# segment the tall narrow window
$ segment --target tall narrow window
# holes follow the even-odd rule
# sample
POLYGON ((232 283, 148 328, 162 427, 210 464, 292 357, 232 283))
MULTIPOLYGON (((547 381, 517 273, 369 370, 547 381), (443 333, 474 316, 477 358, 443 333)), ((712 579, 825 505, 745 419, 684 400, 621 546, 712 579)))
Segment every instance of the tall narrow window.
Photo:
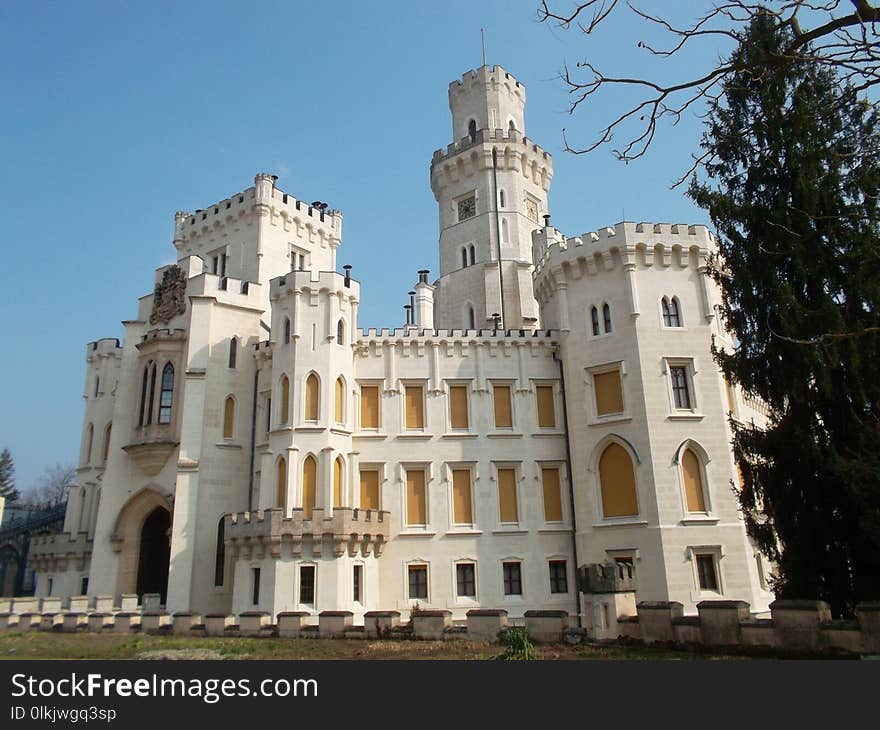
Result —
POLYGON ((602 307, 604 326, 604 333, 611 333, 612 329, 611 312, 610 307, 606 302, 602 307))
POLYGON ((556 427, 553 386, 547 385, 539 385, 535 388, 538 417, 538 424, 539 428, 552 428, 556 427))
POLYGON ((214 586, 222 586, 224 583, 225 561, 225 518, 221 517, 218 524, 216 541, 215 562, 214 586))
POLYGON ((238 339, 234 336, 230 341, 229 351, 228 356, 228 368, 232 369, 236 368, 238 345, 238 339))
POLYGON ((602 416, 622 413, 624 409, 619 369, 609 372, 593 374, 594 389, 597 415, 602 416))
POLYGON ((343 461, 341 456, 338 456, 334 462, 333 479, 333 504, 334 508, 340 508, 343 504, 342 496, 343 488, 343 461))
POLYGON ((87 430, 86 449, 84 463, 89 465, 91 462, 91 457, 93 445, 94 435, 94 429, 93 424, 89 423, 87 430))
POLYGON ((280 390, 279 421, 282 424, 286 424, 289 418, 290 402, 290 391, 289 380, 286 375, 281 378, 280 390))
POLYGON ((620 444, 612 443, 605 448, 599 461, 599 474, 604 518, 612 518, 638 515, 638 507, 635 478, 632 460, 628 452, 620 444))
POLYGON ((336 380, 335 387, 335 421, 337 424, 341 424, 345 423, 345 383, 341 376, 336 380))
POLYGON ((379 477, 379 472, 376 470, 362 470, 360 473, 360 505, 361 509, 376 510, 380 510, 379 477))
POLYGON ((505 195, 505 191, 503 189, 499 191, 499 207, 502 208, 506 207, 505 195))
POLYGON ((302 507, 304 519, 311 519, 312 513, 316 503, 317 479, 317 462, 313 456, 309 454, 303 462, 302 489, 302 507))
POLYGON ((476 329, 475 324, 475 311, 473 306, 468 306, 467 310, 468 320, 468 328, 472 330, 476 329))
POLYGON ((379 387, 375 385, 361 385, 360 392, 360 425, 361 429, 365 429, 378 430, 380 419, 379 408, 379 387))
POLYGON ((337 324, 336 343, 339 345, 345 345, 345 324, 343 319, 340 319, 337 324))
POLYGON ((99 395, 100 389, 100 376, 96 375, 95 382, 94 396, 96 399, 99 395))
POLYGON ((423 387, 419 385, 405 385, 405 429, 423 429, 425 424, 424 421, 424 404, 423 387))
POLYGON ((475 263, 475 247, 476 246, 472 245, 469 248, 469 259, 470 265, 474 265, 475 263))
POLYGON ((315 600, 315 578, 316 568, 312 565, 305 565, 300 567, 300 593, 299 602, 302 604, 314 604, 315 600))
POLYGON ((319 421, 319 382, 317 376, 312 372, 306 380, 305 397, 305 421, 319 421))
POLYGON ((150 365, 150 374, 148 390, 148 402, 145 423, 148 425, 152 423, 152 419, 154 407, 154 400, 156 381, 156 372, 157 370, 155 362, 150 365))
POLYGON ((462 268, 464 268, 468 266, 468 261, 467 248, 465 247, 461 249, 462 259, 462 268))
POLYGON ((112 423, 108 423, 105 429, 104 436, 102 454, 102 462, 105 463, 107 462, 109 454, 109 449, 112 426, 112 423))
POLYGON ((143 426, 145 422, 145 417, 147 402, 147 392, 149 376, 149 366, 144 368, 142 382, 141 395, 139 413, 138 426, 143 426))
POLYGON ((511 390, 509 385, 493 385, 494 424, 496 428, 512 428, 511 390))
POLYGON ((684 366, 670 366, 670 375, 673 393, 674 404, 676 409, 691 409, 691 400, 688 382, 687 368, 684 366))
POLYGON ((471 119, 468 123, 468 135, 473 139, 475 138, 477 129, 477 124, 475 120, 471 119))
POLYGON ((518 523, 518 503, 517 494, 516 471, 512 468, 499 468, 497 472, 500 512, 500 522, 505 523, 518 523))
POLYGON ((228 396, 225 401, 224 408, 223 435, 223 439, 233 439, 235 412, 235 402, 233 396, 228 396))
POLYGON ((260 589, 261 569, 257 567, 252 569, 252 605, 259 605, 260 589))
POLYGON ((590 309, 591 317, 591 322, 592 334, 597 337, 600 333, 600 327, 598 309, 594 306, 590 309))
POLYGON ((362 565, 353 565, 353 602, 362 603, 363 566, 362 565))
POLYGON ((568 593, 567 578, 567 565, 565 560, 549 560, 550 586, 550 590, 551 594, 568 593))
POLYGON ((276 507, 282 509, 287 513, 287 463, 285 458, 281 457, 278 462, 277 467, 276 502, 276 507))
POLYGON ((671 300, 664 296, 661 302, 664 326, 669 327, 681 327, 681 323, 678 299, 674 297, 671 300))
POLYGON ((503 573, 504 595, 522 595, 521 566, 519 562, 503 562, 503 573))
POLYGON ((290 322, 289 318, 285 318, 283 325, 283 337, 282 341, 284 345, 289 344, 290 340, 290 322))
POLYGON ((425 471, 413 469, 406 471, 406 516, 408 525, 422 526, 427 525, 426 488, 425 471))
POLYGON ((706 512, 706 508, 701 463, 692 449, 686 449, 681 460, 681 464, 685 493, 687 512, 706 512))
POLYGON ((697 566, 699 586, 701 590, 718 591, 718 583, 715 556, 712 554, 697 554, 695 557, 697 566))
POLYGON ((457 591, 457 596, 475 598, 475 567, 473 563, 461 563, 456 565, 457 591))
POLYGON ((473 524, 472 493, 471 492, 471 473, 469 469, 453 469, 452 474, 453 508, 453 523, 460 525, 464 524, 468 525, 473 524))
POLYGON ((543 492, 544 514, 546 522, 559 522, 563 520, 559 468, 555 467, 544 467, 541 469, 543 492))
POLYGON ((169 424, 171 421, 174 383, 174 366, 169 362, 164 366, 162 374, 158 422, 160 424, 169 424))
POLYGON ((467 385, 450 385, 449 390, 450 418, 451 429, 469 429, 467 385))
POLYGON ((408 595, 409 599, 427 599, 428 595, 427 565, 410 565, 408 568, 408 595))

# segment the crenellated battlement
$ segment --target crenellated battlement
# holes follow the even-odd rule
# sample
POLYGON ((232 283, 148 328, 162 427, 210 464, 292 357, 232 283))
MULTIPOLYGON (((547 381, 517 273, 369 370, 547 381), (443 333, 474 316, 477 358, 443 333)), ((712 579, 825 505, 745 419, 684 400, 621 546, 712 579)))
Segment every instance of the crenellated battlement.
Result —
POLYGON ((270 301, 276 301, 286 295, 301 291, 317 292, 324 291, 335 293, 341 293, 350 300, 359 301, 360 289, 360 283, 356 280, 334 271, 316 271, 305 270, 301 271, 293 271, 270 280, 270 301))
MULTIPOLYGON (((445 149, 438 149, 434 151, 431 162, 432 172, 435 165, 461 152, 484 144, 507 145, 515 155, 543 160, 552 165, 552 155, 520 132, 514 129, 477 129, 475 134, 466 136, 450 144, 445 149)), ((499 153, 504 151, 499 149, 499 153)))
POLYGON ((615 268, 615 260, 649 267, 655 265, 666 267, 672 265, 674 256, 681 267, 689 265, 691 251, 695 252, 698 260, 703 261, 714 247, 714 239, 706 226, 681 224, 620 222, 615 225, 573 237, 567 237, 555 228, 546 227, 532 232, 534 267, 533 278, 537 281, 548 271, 567 262, 581 261, 589 273, 615 268))
POLYGON ((121 358, 123 349, 118 338, 102 338, 95 341, 89 342, 86 347, 86 361, 91 363, 97 360, 109 357, 114 358, 121 358))
POLYGON ((452 340, 470 341, 475 340, 497 341, 502 339, 510 341, 515 340, 529 341, 536 340, 554 340, 556 334, 551 330, 539 330, 535 331, 527 330, 459 329, 435 330, 419 329, 415 327, 391 328, 371 328, 358 330, 359 341, 365 344, 371 341, 406 340, 421 340, 425 341, 452 340))
POLYGON ((523 101, 525 98, 525 87, 508 72, 504 70, 501 66, 495 65, 491 66, 485 65, 477 69, 473 69, 466 72, 457 80, 450 82, 449 89, 450 94, 457 92, 463 87, 467 87, 476 83, 512 83, 515 87, 523 96, 523 101))

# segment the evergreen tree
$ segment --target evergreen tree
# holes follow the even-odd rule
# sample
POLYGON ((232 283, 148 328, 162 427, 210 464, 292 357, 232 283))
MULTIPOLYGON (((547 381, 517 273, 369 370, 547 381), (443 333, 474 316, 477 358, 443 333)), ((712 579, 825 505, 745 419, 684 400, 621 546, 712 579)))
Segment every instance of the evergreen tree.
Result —
POLYGON ((781 54, 791 33, 760 14, 751 22, 748 36, 731 57, 753 71, 738 72, 725 84, 722 96, 711 105, 701 147, 712 155, 705 182, 693 180, 688 194, 708 212, 718 234, 718 252, 711 260, 710 273, 723 292, 721 318, 735 340, 731 351, 713 346, 713 354, 728 380, 765 401, 771 415, 765 429, 733 421, 734 451, 742 478, 737 490, 750 535, 779 568, 775 586, 778 597, 828 600, 836 617, 850 615, 857 601, 880 599, 880 321, 876 307, 880 296, 880 159, 878 113, 828 67, 781 54))
POLYGON ((15 487, 14 480, 14 466, 12 457, 8 449, 4 449, 0 455, 0 497, 5 498, 7 502, 13 502, 18 499, 19 494, 15 487))

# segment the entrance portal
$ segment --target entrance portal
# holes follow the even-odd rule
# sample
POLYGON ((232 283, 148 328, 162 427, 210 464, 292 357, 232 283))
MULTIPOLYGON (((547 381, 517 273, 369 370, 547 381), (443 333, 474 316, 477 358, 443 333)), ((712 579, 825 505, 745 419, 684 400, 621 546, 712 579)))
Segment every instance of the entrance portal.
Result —
POLYGON ((170 557, 170 543, 169 532, 171 524, 170 512, 162 507, 156 507, 146 518, 140 532, 137 584, 137 593, 140 599, 144 593, 157 593, 161 595, 161 603, 165 604, 166 600, 170 557))

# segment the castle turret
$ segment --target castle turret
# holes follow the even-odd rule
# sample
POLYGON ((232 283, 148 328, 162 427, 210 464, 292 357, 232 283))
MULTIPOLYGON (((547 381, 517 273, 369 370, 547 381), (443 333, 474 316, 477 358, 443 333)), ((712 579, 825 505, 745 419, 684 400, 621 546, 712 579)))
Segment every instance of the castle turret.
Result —
POLYGON ((435 151, 431 165, 431 186, 439 206, 440 248, 440 277, 436 283, 436 327, 476 329, 493 327, 494 314, 500 315, 503 326, 508 329, 537 329, 540 316, 531 285, 532 262, 531 231, 540 226, 541 216, 547 212, 547 196, 553 172, 551 156, 524 136, 525 89, 521 83, 499 66, 483 66, 449 85, 449 98, 455 140, 445 150, 435 151))

